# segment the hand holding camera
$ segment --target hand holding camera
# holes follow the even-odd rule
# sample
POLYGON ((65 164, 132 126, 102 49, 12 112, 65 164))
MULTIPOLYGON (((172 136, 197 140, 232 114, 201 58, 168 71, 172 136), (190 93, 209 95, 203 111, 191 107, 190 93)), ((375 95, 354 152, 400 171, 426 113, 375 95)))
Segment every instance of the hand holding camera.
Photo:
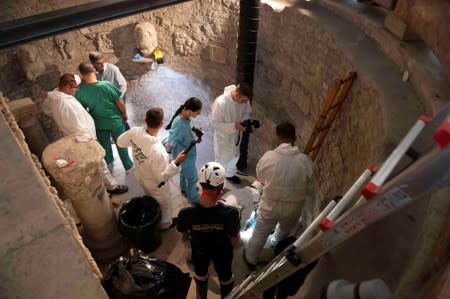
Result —
POLYGON ((255 120, 247 119, 241 123, 242 127, 246 128, 243 130, 249 132, 247 133, 252 133, 254 128, 255 129, 256 129, 260 127, 260 122, 259 120, 255 120))
POLYGON ((196 143, 200 143, 201 142, 201 138, 203 135, 204 134, 202 130, 198 128, 194 127, 192 127, 192 131, 193 131, 197 138, 196 143))

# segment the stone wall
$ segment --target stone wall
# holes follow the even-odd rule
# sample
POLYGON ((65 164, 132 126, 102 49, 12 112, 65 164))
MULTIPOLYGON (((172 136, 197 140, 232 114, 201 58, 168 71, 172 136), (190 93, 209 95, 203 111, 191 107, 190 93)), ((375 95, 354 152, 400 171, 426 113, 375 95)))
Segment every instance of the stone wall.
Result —
MULTIPOLYGON (((295 8, 286 8, 280 13, 274 11, 268 5, 264 5, 260 14, 260 26, 258 38, 258 51, 255 82, 254 117, 262 120, 262 129, 255 132, 251 148, 257 151, 250 153, 255 159, 274 144, 274 128, 277 122, 287 119, 295 124, 298 130, 298 143, 302 148, 305 146, 321 108, 327 97, 328 91, 335 79, 343 79, 350 71, 359 70, 349 53, 345 52, 336 35, 328 31, 310 15, 295 8)), ((370 162, 378 161, 382 156, 386 138, 383 105, 383 95, 374 82, 363 73, 359 73, 343 106, 316 160, 315 166, 323 195, 330 197, 343 193, 370 162)))
POLYGON ((2 150, 0 154, 0 161, 5 170, 0 183, 0 229, 2 233, 0 240, 0 274, 2 278, 1 298, 64 298, 69 292, 72 298, 108 298, 100 283, 102 275, 90 253, 84 245, 73 220, 59 196, 57 190, 53 187, 38 158, 30 152, 24 136, 7 104, 9 100, 0 93, 0 138, 2 142, 2 150))
POLYGON ((443 66, 447 74, 448 81, 450 81, 450 26, 449 22, 450 14, 450 2, 443 0, 398 0, 397 4, 395 8, 395 12, 402 20, 406 22, 409 28, 420 36, 432 50, 443 66))
MULTIPOLYGON (((278 121, 286 119, 294 121, 298 128, 299 145, 304 146, 310 134, 333 81, 345 77, 349 71, 356 71, 358 76, 341 110, 317 159, 316 168, 323 194, 328 197, 343 193, 368 164, 380 162, 407 131, 423 109, 422 101, 415 92, 415 86, 401 81, 402 70, 378 50, 382 46, 365 32, 352 22, 334 14, 333 8, 328 10, 311 2, 302 2, 280 13, 274 12, 267 4, 262 7, 255 78, 254 118, 262 120, 263 129, 256 131, 251 139, 250 160, 256 161, 263 153, 274 145, 273 130, 263 128, 273 128, 278 121)), ((105 23, 34 42, 27 47, 35 53, 29 56, 31 60, 41 60, 46 70, 33 80, 28 80, 25 74, 18 66, 18 48, 0 50, 0 89, 12 99, 30 96, 39 104, 50 90, 56 86, 58 76, 65 72, 76 72, 79 62, 87 60, 88 51, 97 50, 103 52, 108 60, 118 65, 128 79, 135 79, 151 69, 148 64, 136 63, 131 59, 136 47, 132 32, 136 23, 147 21, 154 25, 158 34, 159 47, 166 53, 165 64, 177 70, 191 75, 202 82, 212 99, 219 94, 224 86, 234 81, 239 2, 235 0, 198 0, 105 23)), ((50 135, 58 137, 49 119, 42 117, 43 126, 50 135)), ((59 8, 65 1, 54 2, 54 8, 59 8)), ((37 13, 41 6, 33 4, 37 13)), ((395 42, 397 52, 401 46, 395 42)))
MULTIPOLYGON (((182 72, 192 75, 212 88, 214 94, 220 91, 224 85, 234 81, 236 53, 235 48, 239 13, 238 8, 239 4, 237 0, 199 0, 176 5, 108 22, 33 42, 28 45, 34 49, 36 59, 43 60, 46 70, 32 82, 28 81, 21 70, 17 70, 16 66, 20 65, 17 56, 19 47, 7 49, 0 51, 0 68, 2 75, 0 89, 13 100, 18 97, 31 96, 37 91, 32 88, 37 84, 37 89, 47 90, 55 86, 59 74, 66 72, 76 72, 79 63, 87 60, 88 51, 97 50, 105 54, 108 60, 119 65, 127 79, 135 78, 150 69, 132 61, 133 54, 137 51, 133 31, 135 24, 148 21, 154 25, 158 34, 159 47, 166 53, 166 64, 182 72)), ((67 1, 56 1, 51 4, 34 1, 26 4, 19 1, 5 8, 5 15, 16 15, 22 17, 30 14, 26 7, 33 7, 33 14, 48 11, 50 7, 56 9, 63 7, 67 1), (24 8, 20 15, 20 8, 24 8)), ((71 4, 78 4, 90 1, 77 1, 71 4)))
MULTIPOLYGON (((136 42, 134 38, 134 27, 138 23, 147 21, 154 25, 158 35, 158 47, 165 52, 165 64, 200 81, 213 98, 219 94, 224 86, 234 82, 235 72, 236 52, 235 48, 238 28, 239 2, 235 0, 199 0, 168 7, 104 23, 33 42, 13 48, 0 50, 0 90, 12 100, 29 96, 39 104, 46 98, 46 92, 56 87, 60 75, 66 72, 78 73, 77 68, 80 62, 87 61, 89 51, 97 50, 105 54, 105 60, 117 64, 128 80, 136 79, 151 69, 150 64, 133 62, 132 58, 136 51, 136 42), (27 60, 27 65, 35 64, 31 71, 26 72, 19 67, 23 59, 27 60)), ((17 1, 12 4, 1 3, 6 16, 18 18, 68 6, 66 1, 41 2, 37 1, 17 1)), ((55 140, 59 136, 50 120, 46 116, 41 116, 41 121, 51 140, 55 140)), ((73 5, 90 1, 74 1, 73 5)))

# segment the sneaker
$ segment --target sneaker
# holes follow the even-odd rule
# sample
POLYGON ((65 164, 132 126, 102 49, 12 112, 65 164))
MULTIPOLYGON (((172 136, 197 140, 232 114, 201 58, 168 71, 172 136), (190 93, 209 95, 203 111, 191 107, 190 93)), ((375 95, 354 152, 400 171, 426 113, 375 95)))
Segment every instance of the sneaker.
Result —
POLYGON ((128 187, 125 185, 116 185, 113 189, 109 190, 107 190, 108 193, 113 194, 122 194, 127 192, 128 191, 128 187))
POLYGON ((236 176, 231 176, 233 177, 227 177, 226 179, 235 184, 239 184, 241 183, 241 179, 240 178, 236 176))
POLYGON ((244 248, 243 253, 243 259, 245 263, 250 271, 255 271, 256 269, 256 265, 254 264, 252 264, 248 262, 246 256, 246 252, 244 248))
POLYGON ((125 171, 127 173, 125 174, 129 174, 133 172, 134 172, 135 168, 134 164, 131 168, 125 171))

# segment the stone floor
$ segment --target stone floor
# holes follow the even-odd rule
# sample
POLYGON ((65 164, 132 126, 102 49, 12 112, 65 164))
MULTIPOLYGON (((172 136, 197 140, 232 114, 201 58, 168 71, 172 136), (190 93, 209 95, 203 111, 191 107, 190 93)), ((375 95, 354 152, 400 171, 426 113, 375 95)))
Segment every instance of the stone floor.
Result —
MULTIPOLYGON (((176 109, 189 97, 195 96, 201 99, 203 103, 202 114, 196 118, 196 123, 205 133, 201 143, 197 147, 197 167, 214 160, 212 131, 210 127, 210 106, 211 100, 203 87, 189 78, 166 67, 160 66, 142 77, 137 82, 132 82, 127 101, 127 106, 131 126, 140 126, 144 125, 145 112, 149 107, 156 106, 163 108, 165 115, 165 123, 169 121, 176 109)), ((181 240, 181 235, 173 228, 163 232, 163 241, 161 246, 149 256, 168 261, 176 265, 184 272, 192 272, 192 265, 186 261, 187 252, 186 243, 181 240)), ((112 200, 118 212, 123 203, 134 197, 144 195, 133 173, 126 175, 114 146, 113 146, 115 158, 113 175, 119 183, 128 185, 129 191, 122 195, 114 196, 112 200)), ((245 237, 243 241, 234 253, 233 270, 237 283, 250 273, 242 259, 243 244, 245 237)), ((179 178, 177 175, 171 183, 173 194, 173 216, 175 217, 181 208, 188 205, 187 199, 181 194, 178 187, 179 178)), ((210 269, 209 292, 208 298, 220 298, 220 286, 212 265, 210 269)), ((255 177, 250 176, 241 176, 243 182, 238 186, 227 182, 225 186, 226 190, 232 190, 238 187, 242 188, 252 183, 255 177)), ((188 298, 195 298, 195 284, 192 280, 188 298)), ((167 136, 167 131, 163 129, 159 132, 161 140, 167 136)), ((254 172, 254 165, 249 165, 249 173, 254 172)), ((264 255, 270 257, 271 251, 267 250, 264 255)))

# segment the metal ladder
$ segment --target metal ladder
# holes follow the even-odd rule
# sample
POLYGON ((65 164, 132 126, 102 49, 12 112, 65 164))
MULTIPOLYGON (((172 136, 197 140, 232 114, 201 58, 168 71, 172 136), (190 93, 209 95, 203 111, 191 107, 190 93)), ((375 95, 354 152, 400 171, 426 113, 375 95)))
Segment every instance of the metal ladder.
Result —
POLYGON ((373 165, 368 167, 344 196, 338 205, 333 199, 297 240, 257 273, 252 273, 226 297, 227 299, 242 298, 257 298, 265 291, 314 261, 371 224, 383 218, 417 200, 433 192, 450 185, 450 128, 450 113, 433 135, 438 146, 422 157, 405 171, 384 185, 384 181, 389 175, 429 120, 422 115, 378 171, 373 165), (338 218, 352 198, 361 191, 364 195, 363 199, 343 215, 338 218), (320 227, 321 231, 311 240, 312 235, 320 227), (372 177, 371 181, 366 183, 372 177))

